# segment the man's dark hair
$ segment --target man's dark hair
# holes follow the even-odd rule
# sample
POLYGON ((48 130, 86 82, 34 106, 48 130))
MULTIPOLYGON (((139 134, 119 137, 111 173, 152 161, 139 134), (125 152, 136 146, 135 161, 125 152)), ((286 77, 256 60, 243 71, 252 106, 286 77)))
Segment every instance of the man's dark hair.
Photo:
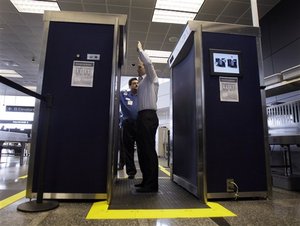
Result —
POLYGON ((137 80, 139 79, 135 78, 131 78, 128 83, 129 86, 131 86, 132 81, 137 80))

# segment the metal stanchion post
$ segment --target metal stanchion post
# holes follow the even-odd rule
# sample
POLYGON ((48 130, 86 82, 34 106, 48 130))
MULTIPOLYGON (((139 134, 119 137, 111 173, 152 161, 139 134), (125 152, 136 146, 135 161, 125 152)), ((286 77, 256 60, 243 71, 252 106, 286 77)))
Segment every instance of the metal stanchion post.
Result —
POLYGON ((45 165, 47 148, 48 136, 48 130, 50 118, 51 109, 52 105, 52 97, 51 95, 47 95, 45 96, 46 106, 46 119, 44 127, 44 132, 42 147, 40 155, 40 163, 39 167, 38 176, 37 199, 21 204, 17 207, 17 210, 24 212, 39 212, 51 210, 56 208, 60 205, 57 201, 49 200, 43 200, 44 186, 44 181, 45 165))

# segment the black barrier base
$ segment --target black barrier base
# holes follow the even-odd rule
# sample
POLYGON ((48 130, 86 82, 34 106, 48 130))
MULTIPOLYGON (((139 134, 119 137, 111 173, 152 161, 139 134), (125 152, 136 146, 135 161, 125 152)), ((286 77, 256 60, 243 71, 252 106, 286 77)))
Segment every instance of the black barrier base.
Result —
POLYGON ((56 201, 44 201, 41 203, 37 203, 37 202, 35 199, 34 201, 30 201, 19 205, 17 208, 17 210, 24 212, 39 212, 51 210, 57 208, 59 205, 60 204, 56 201))

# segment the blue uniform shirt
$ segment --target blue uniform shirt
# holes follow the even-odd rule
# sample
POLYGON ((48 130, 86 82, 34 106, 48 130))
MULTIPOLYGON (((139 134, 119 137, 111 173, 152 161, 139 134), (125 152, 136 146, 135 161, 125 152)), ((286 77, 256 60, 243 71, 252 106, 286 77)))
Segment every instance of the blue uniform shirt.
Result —
POLYGON ((122 116, 121 119, 123 121, 127 119, 131 120, 135 120, 137 119, 138 111, 137 98, 137 94, 134 94, 130 91, 121 91, 120 94, 120 103, 122 116))

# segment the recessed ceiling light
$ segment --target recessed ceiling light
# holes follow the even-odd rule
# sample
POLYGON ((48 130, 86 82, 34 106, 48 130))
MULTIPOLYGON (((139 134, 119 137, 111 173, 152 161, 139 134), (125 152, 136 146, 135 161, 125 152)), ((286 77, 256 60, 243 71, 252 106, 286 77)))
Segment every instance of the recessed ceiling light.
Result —
POLYGON ((161 10, 155 9, 152 20, 152 22, 170 23, 177 24, 186 24, 188 20, 192 20, 195 18, 196 14, 196 13, 181 12, 173 11, 161 10))
POLYGON ((15 7, 16 7, 19 12, 43 14, 45 10, 58 11, 60 11, 60 9, 56 1, 44 1, 26 0, 10 0, 15 7))
POLYGON ((204 1, 205 0, 157 0, 154 13, 153 15, 152 22, 172 23, 177 24, 186 24, 188 20, 193 20, 201 7, 204 1))
POLYGON ((169 36, 169 40, 168 38, 169 42, 175 43, 176 42, 178 42, 178 37, 172 36, 170 38, 169 36))
POLYGON ((23 78, 22 76, 15 71, 14 70, 0 69, 0 75, 4 77, 17 78, 23 78))
POLYGON ((156 4, 155 9, 161 9, 179 11, 189 12, 193 12, 197 13, 202 5, 204 1, 204 0, 164 0, 157 0, 156 4))

